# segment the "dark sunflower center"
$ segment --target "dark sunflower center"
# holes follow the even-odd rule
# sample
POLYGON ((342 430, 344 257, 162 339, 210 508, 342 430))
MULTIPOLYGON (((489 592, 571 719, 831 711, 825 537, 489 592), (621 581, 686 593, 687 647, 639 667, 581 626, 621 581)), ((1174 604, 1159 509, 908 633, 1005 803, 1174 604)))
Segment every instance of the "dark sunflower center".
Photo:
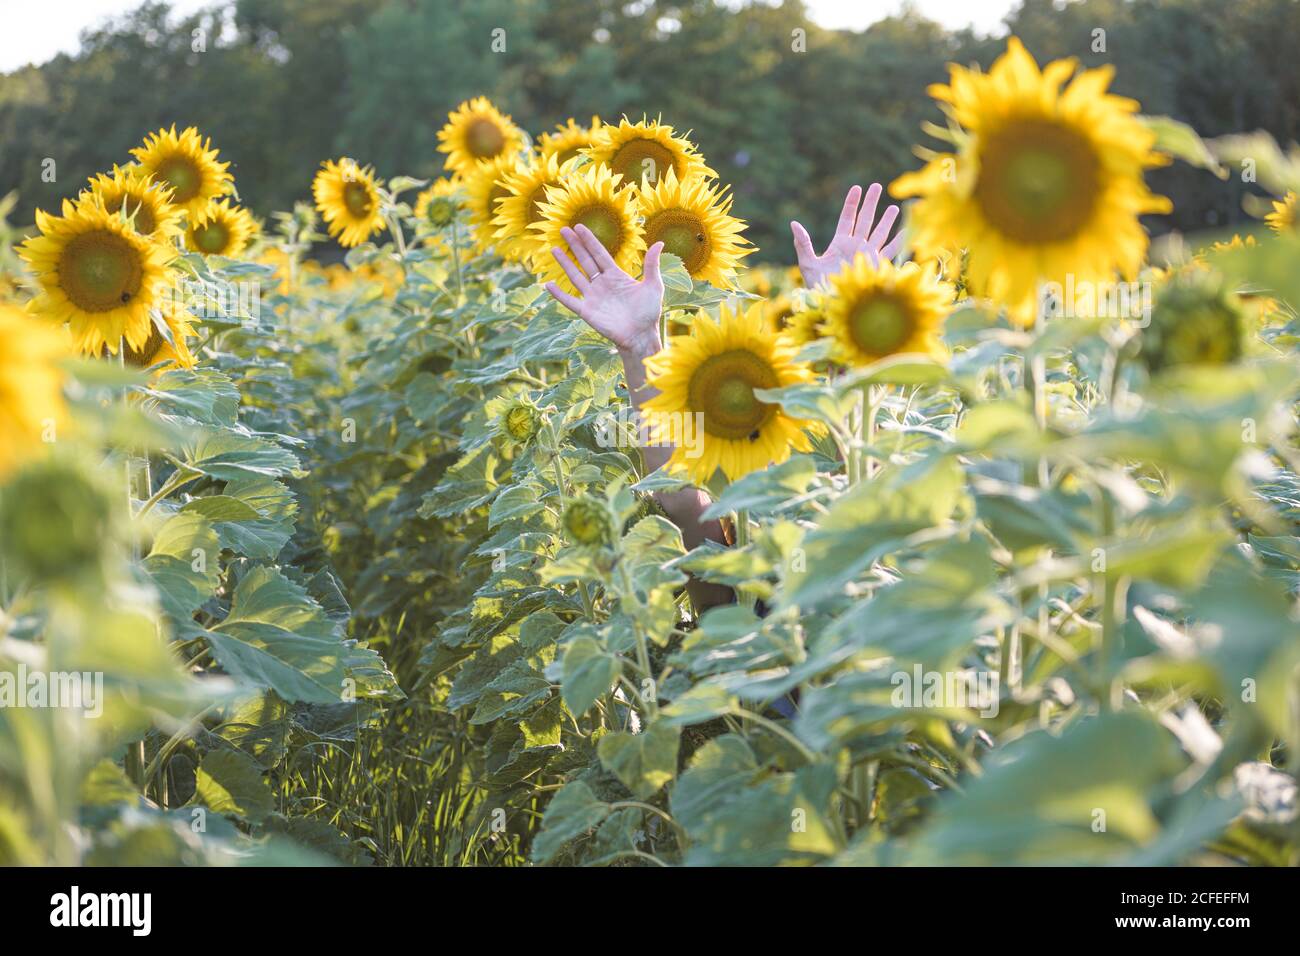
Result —
POLYGON ((690 212, 674 209, 655 214, 646 224, 646 237, 648 246, 658 241, 663 241, 665 251, 677 256, 682 260, 688 272, 695 277, 708 265, 711 252, 711 244, 703 224, 699 218, 690 212))
POLYGON ((370 191, 365 184, 353 181, 345 183, 343 189, 343 201, 349 213, 356 218, 364 218, 369 215, 373 207, 373 199, 370 191))
POLYGON ((905 307, 895 299, 887 295, 873 294, 857 303, 849 317, 849 333, 856 345, 865 352, 873 355, 882 356, 893 354, 903 346, 911 331, 911 319, 905 307))
POLYGON ((201 252, 211 255, 224 253, 231 241, 231 235, 226 225, 218 221, 213 221, 192 230, 195 244, 201 252))
POLYGON ((688 391, 691 408, 704 414, 704 430, 715 437, 736 440, 757 440, 763 426, 774 413, 775 407, 758 399, 754 394, 755 389, 774 388, 778 383, 775 372, 761 357, 745 349, 736 349, 707 358, 696 370, 689 383, 688 391))
POLYGON ((622 181, 639 184, 645 177, 652 185, 671 168, 677 171, 674 153, 662 144, 651 139, 635 139, 626 143, 615 153, 610 162, 611 170, 624 176, 622 181))
POLYGON ((1205 308, 1184 317, 1170 331, 1168 337, 1168 364, 1202 364, 1217 365, 1226 364, 1239 358, 1239 338, 1233 334, 1233 316, 1229 312, 1205 308))
POLYGON ((152 235, 157 225, 152 210, 142 202, 134 204, 128 201, 128 197, 121 197, 106 204, 107 211, 111 214, 116 215, 122 211, 125 205, 125 216, 133 222, 134 229, 142 235, 152 235))
POLYGON ((165 340, 159 330, 156 323, 152 323, 149 337, 145 344, 139 349, 134 349, 128 345, 124 345, 125 362, 137 368, 148 368, 154 361, 165 340))
POLYGON ((531 194, 528 201, 526 215, 528 224, 543 220, 543 215, 540 208, 542 203, 546 202, 546 191, 547 187, 555 184, 549 183, 543 183, 535 188, 531 194))
POLYGON ((1099 163, 1091 143, 1082 135, 1060 124, 1042 120, 1014 121, 986 142, 980 156, 980 175, 973 194, 988 220, 1002 233, 1016 241, 1028 244, 1061 241, 1075 237, 1091 218, 1099 193, 1099 163))
POLYGON ((202 175, 191 159, 184 156, 175 156, 164 160, 157 168, 155 178, 166 182, 174 190, 172 202, 182 204, 194 198, 199 192, 202 182, 202 175))
POLYGON ((495 215, 497 204, 502 200, 509 197, 511 193, 509 189, 498 184, 494 186, 489 194, 487 203, 489 216, 495 215))
POLYGON ((606 206, 591 206, 580 211, 574 218, 574 225, 581 224, 587 227, 600 241, 612 256, 616 256, 622 243, 622 226, 616 213, 606 206))
POLYGON ((60 288, 72 303, 85 312, 106 312, 129 304, 140 293, 143 270, 140 254, 125 238, 106 231, 94 231, 77 236, 68 243, 59 259, 58 270, 60 288))
POLYGON ((557 164, 561 166, 568 161, 578 156, 587 143, 580 143, 557 154, 557 164))
POLYGON ((477 158, 482 159, 493 158, 501 152, 505 145, 505 139, 504 135, 496 123, 489 119, 481 118, 475 120, 468 126, 465 137, 466 144, 470 152, 477 158))

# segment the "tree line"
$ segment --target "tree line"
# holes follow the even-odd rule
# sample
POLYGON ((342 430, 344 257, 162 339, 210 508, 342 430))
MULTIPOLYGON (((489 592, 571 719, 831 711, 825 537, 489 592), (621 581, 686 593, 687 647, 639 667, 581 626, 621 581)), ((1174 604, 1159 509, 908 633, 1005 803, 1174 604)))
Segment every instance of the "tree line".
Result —
MULTIPOLYGON (((939 146, 922 132, 922 122, 944 122, 925 87, 945 78, 947 62, 990 64, 1005 41, 946 29, 910 9, 859 32, 822 29, 810 20, 802 0, 723 5, 715 0, 219 0, 199 14, 177 18, 164 2, 152 2, 83 35, 80 50, 0 77, 0 195, 18 189, 17 222, 30 222, 35 206, 52 209, 96 171, 126 160, 145 132, 163 125, 197 125, 218 144, 242 187, 241 201, 261 216, 305 198, 319 161, 343 154, 374 165, 381 175, 440 175, 435 135, 450 109, 469 96, 485 93, 534 135, 567 118, 660 117, 691 136, 736 195, 736 214, 748 220, 762 260, 790 260, 788 219, 829 226, 846 187, 854 182, 886 181, 918 165, 913 145, 939 146)), ((1183 119, 1205 136, 1264 128, 1284 144, 1297 141, 1300 69, 1290 47, 1300 32, 1300 0, 1078 0, 1060 7, 1051 0, 1023 0, 1006 21, 1039 60, 1075 55, 1083 67, 1114 66, 1114 91, 1141 100, 1143 111, 1183 119)), ((1244 218, 1240 176, 1222 182, 1202 171, 1176 166, 1151 173, 1153 188, 1174 198, 1176 211, 1152 230, 1220 228, 1244 218)))

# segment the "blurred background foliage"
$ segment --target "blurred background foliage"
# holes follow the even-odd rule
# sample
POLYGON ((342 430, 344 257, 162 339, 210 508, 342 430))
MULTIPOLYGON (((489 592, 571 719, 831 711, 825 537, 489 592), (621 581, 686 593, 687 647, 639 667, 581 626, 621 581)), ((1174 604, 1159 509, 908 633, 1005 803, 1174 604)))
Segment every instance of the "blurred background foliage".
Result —
MULTIPOLYGON (((746 4, 696 0, 217 0, 205 13, 174 18, 164 2, 153 2, 84 35, 81 51, 0 77, 0 195, 19 190, 13 221, 30 222, 35 207, 52 208, 89 174, 123 161, 144 131, 171 124, 196 125, 212 136, 246 190, 242 202, 263 216, 307 196, 313 171, 323 158, 345 154, 376 166, 380 174, 439 175, 435 133, 457 102, 482 92, 528 129, 541 132, 565 117, 658 115, 691 135, 737 196, 736 208, 768 262, 791 259, 787 221, 798 216, 816 228, 831 221, 847 184, 890 179, 918 163, 911 153, 922 121, 942 121, 924 89, 945 77, 945 62, 989 64, 1004 43, 966 31, 952 32, 910 11, 858 32, 821 29, 809 20, 801 0, 746 4), (56 160, 57 182, 41 181, 45 159, 56 160), (505 52, 492 50, 493 30, 504 29, 505 52), (206 37, 206 52, 193 52, 196 29, 206 37), (804 30, 805 53, 794 50, 796 30, 804 30)), ((1299 140, 1300 66, 1291 49, 1300 30, 1300 3, 1289 0, 1079 0, 1060 8, 1050 0, 1025 0, 1006 21, 1040 60, 1076 55, 1084 67, 1115 66, 1115 92, 1140 98, 1145 113, 1173 115, 1207 136, 1263 128, 1284 144, 1299 140), (1102 29, 1106 52, 1093 52, 1102 29)), ((1244 219, 1242 176, 1219 181, 1184 165, 1152 172, 1152 188, 1175 199, 1175 214, 1150 223, 1153 231, 1224 229, 1244 219)))

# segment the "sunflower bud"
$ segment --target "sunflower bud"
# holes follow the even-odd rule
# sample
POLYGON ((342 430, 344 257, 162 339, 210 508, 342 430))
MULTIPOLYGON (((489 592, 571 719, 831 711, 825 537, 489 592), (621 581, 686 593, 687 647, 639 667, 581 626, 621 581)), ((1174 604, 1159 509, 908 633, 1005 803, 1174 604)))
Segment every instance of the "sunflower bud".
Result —
POLYGON ((536 434, 539 424, 539 417, 538 410, 533 406, 522 401, 513 405, 503 412, 501 418, 501 424, 504 431, 511 439, 522 444, 527 442, 536 434))
POLYGON ((610 528, 609 517, 605 508, 599 503, 591 499, 579 499, 570 503, 566 509, 563 518, 564 527, 571 540, 576 543, 586 545, 598 545, 608 541, 610 528))
POLYGON ((455 201, 448 197, 431 197, 424 211, 426 221, 431 225, 437 228, 445 228, 455 219, 458 207, 455 201))
POLYGON ((1177 276, 1167 284, 1157 298, 1150 325, 1143 333, 1140 354, 1148 369, 1154 373, 1173 367, 1187 365, 1226 365, 1237 361, 1243 356, 1246 323, 1239 296, 1227 289, 1220 278, 1208 274, 1196 272, 1177 276))
POLYGON ((113 522, 113 503, 108 493, 94 476, 75 463, 53 459, 31 465, 17 473, 0 495, 0 545, 13 570, 37 584, 74 581, 94 574, 100 566, 105 542, 110 539, 113 522))

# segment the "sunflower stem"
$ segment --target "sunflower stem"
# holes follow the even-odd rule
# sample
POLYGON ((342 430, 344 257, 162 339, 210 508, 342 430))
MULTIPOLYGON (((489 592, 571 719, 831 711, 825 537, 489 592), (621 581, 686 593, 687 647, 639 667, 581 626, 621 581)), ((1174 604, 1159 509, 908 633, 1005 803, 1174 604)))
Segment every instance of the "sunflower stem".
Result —
POLYGON ((457 290, 457 307, 464 303, 464 295, 461 260, 460 255, 460 244, 459 223, 454 217, 451 224, 452 232, 452 242, 453 260, 457 290))

